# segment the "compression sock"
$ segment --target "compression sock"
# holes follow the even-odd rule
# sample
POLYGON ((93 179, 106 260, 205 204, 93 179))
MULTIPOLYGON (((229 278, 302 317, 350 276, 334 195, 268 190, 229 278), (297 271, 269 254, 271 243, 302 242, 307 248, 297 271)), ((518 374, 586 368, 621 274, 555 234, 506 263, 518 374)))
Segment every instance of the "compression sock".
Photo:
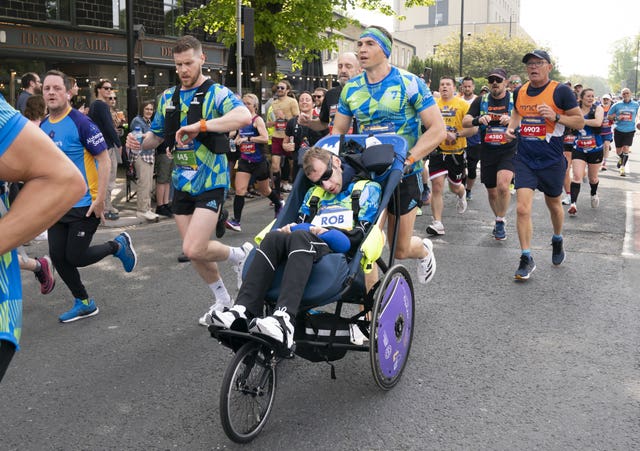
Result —
POLYGON ((599 183, 600 182, 595 182, 597 183, 590 183, 591 192, 590 190, 591 197, 592 196, 594 196, 597 192, 598 187, 599 183))
POLYGON ((236 194, 234 197, 233 207, 234 215, 233 219, 238 222, 240 222, 241 221, 241 217, 245 202, 245 196, 236 194))
POLYGON ((580 192, 581 187, 580 183, 571 182, 571 203, 576 203, 578 197, 580 192))
POLYGON ((281 200, 275 190, 272 190, 268 197, 274 204, 275 205, 281 200))

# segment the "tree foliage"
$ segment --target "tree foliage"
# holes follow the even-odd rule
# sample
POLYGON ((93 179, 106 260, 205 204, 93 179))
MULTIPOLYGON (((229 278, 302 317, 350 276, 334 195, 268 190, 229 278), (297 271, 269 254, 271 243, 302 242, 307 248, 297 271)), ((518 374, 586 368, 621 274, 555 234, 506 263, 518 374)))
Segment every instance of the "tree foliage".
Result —
MULTIPOLYGON (((270 73, 276 74, 276 57, 278 53, 283 53, 293 62, 294 68, 300 68, 303 61, 310 61, 317 57, 318 52, 329 49, 337 49, 337 40, 340 36, 330 31, 339 31, 357 22, 354 18, 334 16, 333 11, 342 12, 359 8, 377 11, 388 16, 395 16, 395 12, 389 4, 383 0, 242 0, 242 5, 255 8, 255 23, 256 67, 264 68, 270 73)), ((177 23, 183 29, 203 28, 205 32, 216 35, 221 43, 229 47, 236 42, 236 0, 211 0, 199 8, 191 10, 185 15, 178 18, 177 23)), ((404 3, 408 6, 425 6, 433 4, 435 0, 408 0, 404 3)))
POLYGON ((633 37, 628 37, 615 42, 614 45, 612 62, 609 69, 610 78, 609 81, 614 92, 619 93, 621 89, 626 87, 630 88, 632 92, 637 88, 636 86, 638 62, 638 44, 640 41, 640 35, 633 37))
MULTIPOLYGON (((462 75, 481 79, 487 75, 491 70, 497 67, 504 68, 509 75, 516 74, 526 80, 527 73, 521 58, 535 47, 535 43, 527 38, 515 37, 508 38, 502 30, 488 29, 486 33, 464 37, 462 75)), ((459 75, 460 43, 460 34, 453 33, 444 44, 438 46, 435 57, 440 60, 445 61, 450 65, 456 68, 455 74, 459 75)), ((559 74, 555 67, 550 75, 552 79, 557 78, 559 74)))
MULTIPOLYGON (((431 83, 428 85, 431 90, 437 91, 439 87, 439 81, 441 77, 446 75, 451 76, 456 73, 456 69, 447 62, 431 57, 424 59, 417 57, 413 57, 407 69, 408 71, 420 76, 423 76, 425 67, 428 67, 432 69, 431 78, 431 83)), ((429 79, 424 81, 428 83, 429 79)))

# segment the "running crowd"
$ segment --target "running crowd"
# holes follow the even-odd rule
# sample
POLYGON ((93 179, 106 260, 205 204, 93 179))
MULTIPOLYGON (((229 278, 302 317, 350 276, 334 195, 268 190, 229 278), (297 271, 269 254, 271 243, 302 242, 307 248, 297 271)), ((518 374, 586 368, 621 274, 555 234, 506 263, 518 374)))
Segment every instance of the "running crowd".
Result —
POLYGON ((389 62, 393 39, 386 29, 372 25, 359 36, 356 53, 342 53, 338 60, 338 86, 328 90, 320 88, 294 96, 286 78, 273 85, 273 95, 260 111, 258 96, 248 92, 240 98, 227 88, 206 78, 201 71, 205 59, 200 41, 188 35, 178 40, 172 52, 180 84, 163 92, 157 102, 144 102, 121 148, 122 120, 115 108, 116 97, 109 80, 101 80, 94 89, 97 100, 88 107, 71 104, 78 88, 73 78, 52 69, 41 78, 35 73, 24 74, 16 111, 0 97, 0 173, 1 185, 0 261, 0 381, 17 347, 22 327, 20 269, 34 272, 44 295, 55 288, 54 268, 75 299, 70 309, 58 317, 63 324, 96 315, 100 309, 83 284, 78 269, 112 256, 119 259, 127 273, 134 270, 138 261, 130 235, 125 232, 102 244, 91 244, 100 222, 117 219, 119 212, 111 203, 117 167, 124 155, 138 182, 137 214, 140 218, 154 222, 161 215, 174 218, 181 238, 183 256, 210 288, 214 302, 198 322, 226 327, 239 318, 247 320, 249 328, 292 346, 294 316, 313 262, 330 252, 348 252, 361 242, 379 205, 379 185, 368 183, 356 218, 346 231, 307 225, 312 219, 307 199, 300 208, 299 221, 267 234, 242 283, 243 264, 253 245, 229 246, 220 241, 226 229, 240 233, 245 199, 253 195, 268 198, 277 217, 301 163, 305 175, 315 184, 306 199, 320 187, 322 200, 317 211, 352 204, 356 180, 347 161, 315 145, 325 134, 361 134, 394 133, 405 138, 409 148, 398 204, 389 204, 386 235, 397 238, 395 258, 416 260, 417 282, 426 283, 433 279, 437 267, 431 239, 414 236, 415 219, 428 204, 433 217, 425 232, 434 237, 446 234, 443 220, 445 179, 455 197, 458 214, 466 212, 480 165, 480 182, 486 186, 496 241, 507 239, 506 215, 514 189, 516 194, 516 228, 522 254, 513 278, 525 282, 536 268, 531 249, 534 190, 542 191, 552 224, 552 263, 559 266, 566 258, 562 232, 565 203, 569 215, 576 216, 583 178, 589 180, 591 208, 599 207, 598 174, 608 169, 607 158, 614 141, 620 176, 626 176, 630 149, 638 123, 638 104, 625 87, 619 101, 606 94, 597 100, 593 89, 549 79, 553 61, 545 50, 533 50, 522 57, 528 81, 497 67, 486 74, 487 83, 476 96, 473 78, 465 77, 458 88, 455 77, 440 77, 437 91, 429 91, 430 81, 394 67, 389 62), (283 262, 282 256, 295 256, 296 265, 285 265, 289 283, 274 315, 259 319, 260 299, 254 296, 270 287, 270 270, 283 262), (50 256, 30 258, 19 246, 47 228, 50 256), (229 262, 238 275, 239 297, 235 303, 221 278, 218 262, 229 262), (154 171, 156 210, 151 209, 154 171))

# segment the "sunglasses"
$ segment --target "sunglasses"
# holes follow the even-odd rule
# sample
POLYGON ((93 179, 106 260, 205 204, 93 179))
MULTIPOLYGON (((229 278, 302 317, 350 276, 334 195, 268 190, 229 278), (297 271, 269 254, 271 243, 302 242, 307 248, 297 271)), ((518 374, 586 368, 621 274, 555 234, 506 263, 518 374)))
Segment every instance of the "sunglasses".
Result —
POLYGON ((117 97, 109 97, 109 100, 117 100, 117 97))
POLYGON ((488 81, 490 84, 495 83, 502 83, 504 79, 499 77, 491 76, 492 77, 488 77, 488 81))
POLYGON ((509 82, 512 84, 520 84, 522 83, 521 80, 513 80, 509 82))
POLYGON ((333 174, 332 159, 332 154, 329 161, 327 165, 327 168, 323 174, 320 178, 320 179, 312 183, 315 185, 321 186, 323 183, 331 178, 333 174))
POLYGON ((312 95, 312 98, 315 99, 319 99, 325 97, 321 95, 312 95))
POLYGON ((277 90, 285 90, 288 88, 285 86, 277 86, 277 90))
POLYGON ((109 91, 112 90, 112 87, 108 86, 110 87, 103 87, 105 86, 101 87, 100 89, 104 89, 109 91))

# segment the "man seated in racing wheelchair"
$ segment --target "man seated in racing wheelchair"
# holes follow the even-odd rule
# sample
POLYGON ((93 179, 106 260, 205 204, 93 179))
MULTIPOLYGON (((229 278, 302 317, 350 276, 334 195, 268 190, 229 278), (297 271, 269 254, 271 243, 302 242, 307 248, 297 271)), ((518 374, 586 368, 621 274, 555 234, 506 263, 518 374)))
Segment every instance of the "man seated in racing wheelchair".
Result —
POLYGON ((291 349, 293 345, 295 317, 298 311, 306 284, 312 270, 313 264, 329 253, 338 252, 353 255, 364 238, 367 231, 372 226, 380 205, 381 195, 381 185, 368 179, 358 182, 357 170, 343 159, 323 148, 312 147, 304 155, 302 164, 304 173, 314 185, 307 192, 299 212, 297 223, 288 224, 265 235, 249 267, 233 307, 212 314, 212 324, 217 327, 244 330, 269 337, 291 349), (285 264, 282 282, 274 312, 271 316, 262 317, 265 296, 271 286, 278 266, 285 264), (352 192, 359 191, 359 208, 352 205, 352 192), (312 206, 311 197, 319 199, 316 205, 312 206))

